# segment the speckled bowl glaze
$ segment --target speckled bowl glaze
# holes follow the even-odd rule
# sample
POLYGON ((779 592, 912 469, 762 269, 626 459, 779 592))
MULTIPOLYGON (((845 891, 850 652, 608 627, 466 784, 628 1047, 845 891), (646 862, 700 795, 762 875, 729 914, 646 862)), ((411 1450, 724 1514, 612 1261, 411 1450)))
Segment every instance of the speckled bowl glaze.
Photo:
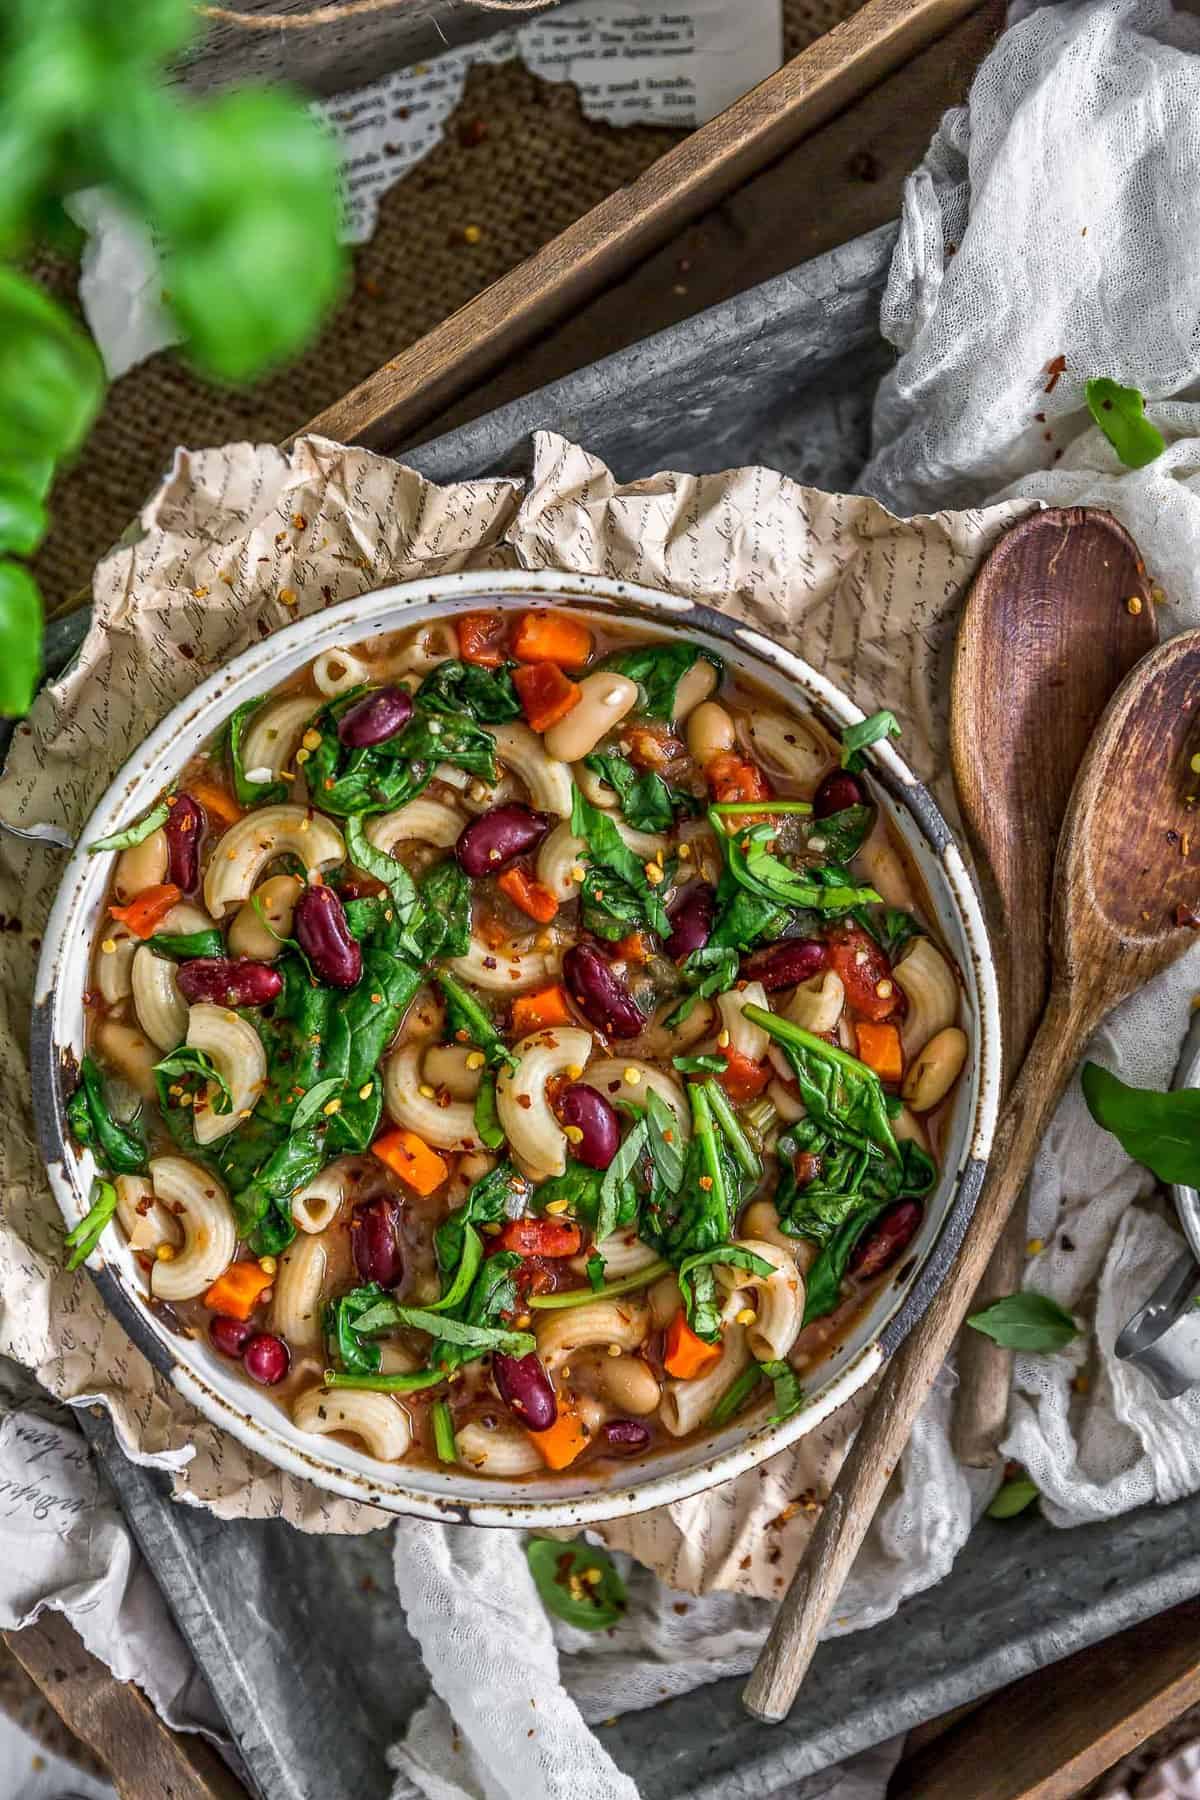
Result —
MULTIPOLYGON (((961 855, 928 792, 886 741, 869 753, 876 794, 907 844, 933 899, 940 927, 962 973, 971 1058, 947 1130, 941 1175, 910 1253, 810 1381, 807 1406, 781 1425, 741 1421, 642 1460, 633 1459, 608 1478, 569 1473, 509 1484, 484 1480, 463 1470, 385 1464, 342 1444, 301 1434, 264 1390, 256 1389, 200 1338, 181 1337, 148 1308, 136 1263, 116 1225, 108 1227, 87 1265, 107 1304, 157 1370, 208 1419, 281 1468, 342 1495, 401 1513, 495 1526, 568 1526, 626 1515, 691 1496, 737 1475, 806 1435, 863 1386, 898 1347, 936 1289, 957 1249, 980 1190, 998 1107, 1000 1036, 995 976, 981 911, 961 855)), ((452 575, 383 590, 307 617, 239 656, 171 712, 119 772, 82 833, 81 846, 124 827, 143 813, 238 704, 265 693, 321 652, 477 608, 559 604, 597 619, 668 630, 703 640, 786 702, 806 704, 836 732, 863 714, 815 669, 756 630, 678 596, 604 579, 508 572, 452 575)), ((95 1170, 91 1154, 69 1140, 64 1109, 82 1049, 89 959, 111 870, 109 857, 89 857, 80 846, 69 861, 46 931, 36 981, 32 1036, 35 1111, 51 1184, 68 1227, 84 1215, 95 1170)))

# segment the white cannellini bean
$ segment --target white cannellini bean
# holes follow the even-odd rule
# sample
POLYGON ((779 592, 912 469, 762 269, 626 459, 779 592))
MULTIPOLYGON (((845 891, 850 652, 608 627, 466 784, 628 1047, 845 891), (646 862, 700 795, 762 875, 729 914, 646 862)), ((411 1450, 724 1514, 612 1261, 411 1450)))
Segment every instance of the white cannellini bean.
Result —
POLYGON ((703 767, 717 755, 733 749, 736 739, 734 721, 724 707, 713 701, 704 701, 696 706, 689 717, 687 727, 687 741, 690 754, 703 767))
POLYGON ((635 682, 613 671, 596 671, 579 682, 580 698, 568 713, 545 732, 543 741, 548 755, 560 761, 574 763, 590 753, 615 725, 629 713, 637 702, 638 688, 635 682))
POLYGON ((717 668, 702 655, 682 677, 676 686, 674 708, 674 723, 678 725, 688 719, 700 704, 708 700, 715 691, 718 679, 717 668))
POLYGON ((296 876, 284 874, 271 877, 259 884, 234 917, 228 936, 229 951, 233 956, 270 963, 279 957, 284 947, 282 940, 291 936, 294 909, 305 884, 296 876))
POLYGON ((944 1098, 961 1072, 967 1055, 968 1043, 965 1033, 958 1027, 948 1026, 930 1039, 916 1057, 905 1078, 902 1091, 903 1097, 916 1114, 927 1113, 944 1098))
POLYGON ((165 831, 160 827, 141 842, 123 851, 120 855, 116 869, 114 889, 120 902, 127 902, 149 887, 161 885, 165 882, 169 858, 168 844, 165 831))

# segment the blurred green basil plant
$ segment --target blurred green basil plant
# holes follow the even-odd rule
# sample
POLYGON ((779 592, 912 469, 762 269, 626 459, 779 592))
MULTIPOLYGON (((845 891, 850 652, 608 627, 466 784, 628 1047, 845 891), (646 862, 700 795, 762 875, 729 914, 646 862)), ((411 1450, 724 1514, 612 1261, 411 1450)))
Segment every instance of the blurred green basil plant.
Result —
POLYGON ((31 703, 40 668, 42 606, 27 560, 48 530, 47 498, 57 467, 79 450, 104 397, 104 374, 95 346, 70 315, 46 296, 17 266, 37 242, 63 243, 74 231, 61 204, 65 196, 98 184, 110 189, 152 232, 163 263, 165 296, 195 368, 218 381, 243 382, 288 359, 308 342, 342 286, 345 257, 338 241, 340 205, 336 148, 299 96, 277 88, 242 87, 197 100, 171 85, 165 71, 197 30, 193 0, 3 0, 0 4, 0 494, 0 713, 21 714, 31 703))

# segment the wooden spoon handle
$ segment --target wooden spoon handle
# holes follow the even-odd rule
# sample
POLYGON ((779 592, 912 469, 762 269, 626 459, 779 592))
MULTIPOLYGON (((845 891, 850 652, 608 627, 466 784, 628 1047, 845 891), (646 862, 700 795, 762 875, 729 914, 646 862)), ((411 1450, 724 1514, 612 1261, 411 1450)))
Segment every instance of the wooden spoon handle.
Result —
POLYGON ((890 1364, 793 1579, 742 1696, 750 1714, 768 1722, 779 1722, 787 1715, 916 1418, 949 1351, 1004 1226, 1024 1184, 1038 1146, 1072 1070, 1090 1021, 1077 1018, 1069 1005, 1054 994, 1019 1079, 998 1124, 989 1171, 958 1256, 925 1313, 890 1364))
MULTIPOLYGON (((1012 1353, 981 1333, 967 1329, 961 1334, 956 1359, 958 1386, 953 1413, 952 1440, 957 1458, 969 1467, 989 1468, 998 1460, 1000 1443, 1006 1428, 1011 1393, 1012 1353)), ((1018 1198, 975 1296, 970 1311, 981 1311, 997 1299, 1015 1291, 1020 1285, 1028 1233, 1027 1206, 1018 1198)))

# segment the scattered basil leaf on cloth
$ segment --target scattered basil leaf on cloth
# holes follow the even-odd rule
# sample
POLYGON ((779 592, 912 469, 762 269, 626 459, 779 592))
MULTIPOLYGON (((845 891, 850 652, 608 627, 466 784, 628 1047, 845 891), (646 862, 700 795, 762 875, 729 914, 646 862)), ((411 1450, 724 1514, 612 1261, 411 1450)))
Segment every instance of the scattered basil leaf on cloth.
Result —
POLYGON ((842 768, 856 773, 865 766, 860 752, 865 748, 888 737, 899 738, 902 734, 900 725, 895 715, 889 710, 881 710, 843 731, 841 763, 842 768))
POLYGON ((1062 1349, 1080 1334, 1073 1317, 1049 1297, 1029 1291, 1006 1296, 981 1312, 970 1316, 967 1322, 973 1328, 990 1337, 1002 1347, 1031 1353, 1049 1353, 1062 1349))
POLYGON ((1124 386, 1106 377, 1088 379, 1085 389, 1086 402, 1092 417, 1112 446, 1120 460, 1128 467, 1139 468, 1156 459, 1165 449, 1165 440, 1155 426, 1144 415, 1144 396, 1136 389, 1124 386))
POLYGON ((1039 1491, 1034 1482, 1025 1475, 1004 1482, 986 1510, 988 1517, 1001 1520, 1014 1517, 1025 1511, 1038 1496, 1039 1491))
POLYGON ((1093 1120, 1116 1137, 1126 1152, 1163 1182, 1200 1186, 1200 1089, 1186 1088, 1163 1092, 1130 1086, 1097 1064, 1086 1063, 1081 1076, 1084 1096, 1093 1120))
POLYGON ((118 851, 135 846, 143 842, 165 823, 169 815, 168 805, 164 801, 133 826, 100 839, 88 846, 88 855, 108 851, 118 851))
POLYGON ((537 1591, 548 1612, 579 1629, 601 1631, 620 1622, 627 1605, 624 1584, 608 1553, 579 1542, 565 1543, 535 1536, 526 1545, 527 1560, 537 1591))

